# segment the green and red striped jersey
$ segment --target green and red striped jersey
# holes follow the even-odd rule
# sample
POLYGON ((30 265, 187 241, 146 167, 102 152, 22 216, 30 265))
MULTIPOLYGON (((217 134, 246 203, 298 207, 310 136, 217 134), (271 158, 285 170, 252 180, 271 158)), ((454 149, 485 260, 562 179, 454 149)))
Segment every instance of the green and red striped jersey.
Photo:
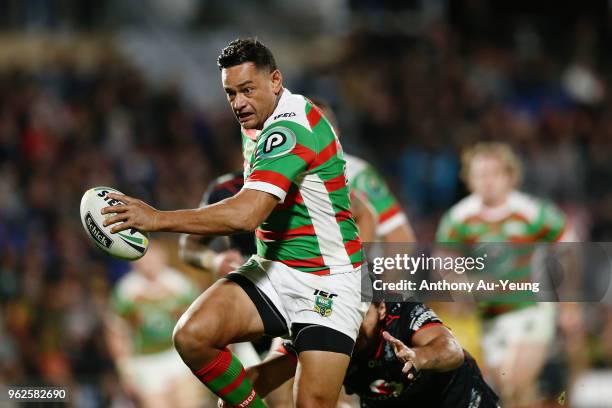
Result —
MULTIPOLYGON (((487 271, 500 279, 508 279, 514 282, 530 282, 534 265, 532 261, 535 249, 533 245, 519 245, 530 243, 572 241, 572 234, 568 229, 566 217, 556 206, 546 201, 540 200, 518 191, 513 191, 509 195, 504 205, 496 208, 485 207, 479 197, 473 194, 465 198, 451 208, 443 217, 437 232, 436 241, 440 243, 501 243, 518 244, 505 246, 506 250, 496 256, 495 260, 489 259, 487 263, 487 271)), ((479 306, 485 316, 494 316, 501 313, 522 308, 534 304, 532 294, 528 291, 515 291, 499 294, 493 302, 482 302, 479 306)))
POLYGON ((345 175, 345 162, 340 144, 331 126, 319 109, 303 96, 291 93, 285 87, 275 110, 265 123, 262 131, 253 132, 243 131, 243 150, 245 161, 245 183, 243 188, 265 191, 279 198, 279 203, 269 216, 255 232, 258 255, 269 260, 280 261, 288 266, 304 272, 322 274, 350 272, 363 263, 363 256, 357 227, 350 210, 349 189, 345 175))
POLYGON ((360 193, 360 197, 364 197, 373 210, 377 219, 376 230, 376 236, 381 237, 392 231, 396 228, 407 222, 406 217, 397 201, 390 191, 380 174, 367 162, 357 157, 345 153, 344 157, 347 163, 347 175, 350 187, 355 192, 360 193))
POLYGON ((443 217, 437 232, 437 242, 456 243, 500 242, 517 243, 556 242, 561 241, 566 230, 566 218, 558 208, 549 202, 539 200, 524 193, 514 191, 509 194, 505 204, 497 208, 491 209, 484 206, 480 198, 473 194, 465 198, 451 208, 443 217))

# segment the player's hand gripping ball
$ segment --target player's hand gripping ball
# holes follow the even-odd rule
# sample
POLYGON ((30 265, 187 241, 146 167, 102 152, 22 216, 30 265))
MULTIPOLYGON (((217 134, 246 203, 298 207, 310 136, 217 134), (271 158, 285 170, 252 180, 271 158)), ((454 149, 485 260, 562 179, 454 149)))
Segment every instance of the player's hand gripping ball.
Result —
POLYGON ((108 197, 109 193, 123 194, 117 190, 109 187, 100 186, 90 189, 83 195, 80 206, 80 214, 82 223, 89 237, 95 245, 111 256, 126 260, 135 260, 141 258, 146 253, 149 243, 148 234, 140 231, 134 228, 127 229, 116 233, 111 233, 112 225, 105 228, 104 223, 105 219, 114 215, 113 213, 102 215, 100 210, 105 207, 123 204, 121 201, 108 197))

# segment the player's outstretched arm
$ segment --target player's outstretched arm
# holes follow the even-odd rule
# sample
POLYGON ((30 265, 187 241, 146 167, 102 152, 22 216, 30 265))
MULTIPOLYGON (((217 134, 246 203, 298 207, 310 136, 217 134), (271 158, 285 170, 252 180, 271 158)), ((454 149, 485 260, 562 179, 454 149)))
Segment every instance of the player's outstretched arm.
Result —
POLYGON ((385 340, 392 344, 397 358, 405 364, 402 370, 410 380, 415 376, 412 371, 429 370, 444 372, 453 370, 457 368, 463 363, 464 357, 463 350, 459 343, 450 331, 442 325, 436 325, 417 331, 414 335, 412 340, 414 347, 409 347, 399 340, 390 335, 387 331, 383 332, 383 336, 385 340))
POLYGON ((140 200, 131 197, 118 194, 108 194, 109 197, 124 202, 125 204, 102 208, 102 214, 116 214, 108 217, 103 225, 107 226, 119 223, 112 228, 111 232, 116 233, 131 228, 151 232, 160 231, 207 235, 227 235, 242 232, 252 231, 264 221, 278 203, 278 198, 268 193, 256 190, 244 189, 234 196, 212 205, 196 209, 171 211, 159 211, 140 200))

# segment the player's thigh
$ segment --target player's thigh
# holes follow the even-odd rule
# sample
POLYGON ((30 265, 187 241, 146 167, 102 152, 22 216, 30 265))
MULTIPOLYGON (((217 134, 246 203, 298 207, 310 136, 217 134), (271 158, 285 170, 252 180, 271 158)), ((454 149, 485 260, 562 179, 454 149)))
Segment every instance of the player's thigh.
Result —
POLYGON ((342 385, 349 362, 349 357, 347 354, 325 351, 316 351, 304 351, 299 354, 294 387, 294 392, 295 406, 299 408, 312 408, 310 407, 330 408, 335 407, 337 402, 342 385))
POLYGON ((263 322, 253 302, 243 289, 235 283, 222 278, 210 287, 195 300, 180 318, 175 331, 175 338, 178 332, 187 331, 188 335, 197 337, 212 347, 222 347, 235 342, 252 340, 260 337, 264 330, 263 322))

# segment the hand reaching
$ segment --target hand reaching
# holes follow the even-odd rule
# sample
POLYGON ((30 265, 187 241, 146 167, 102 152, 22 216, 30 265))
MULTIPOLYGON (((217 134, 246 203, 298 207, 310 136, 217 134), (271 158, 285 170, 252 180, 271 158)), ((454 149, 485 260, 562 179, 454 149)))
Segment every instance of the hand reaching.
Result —
POLYGON ((417 355, 415 351, 407 346, 401 341, 392 336, 388 332, 384 331, 383 334, 383 338, 392 345, 396 356, 404 365, 402 372, 407 375, 407 379, 414 379, 417 372, 419 368, 416 363, 417 355))

